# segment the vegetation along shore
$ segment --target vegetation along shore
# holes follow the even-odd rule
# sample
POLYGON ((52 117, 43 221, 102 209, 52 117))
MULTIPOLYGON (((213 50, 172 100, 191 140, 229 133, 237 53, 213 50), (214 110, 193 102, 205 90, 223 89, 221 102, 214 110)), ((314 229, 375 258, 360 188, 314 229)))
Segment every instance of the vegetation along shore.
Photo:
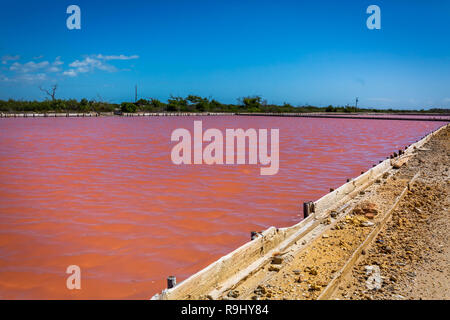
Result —
POLYGON ((426 113, 441 114, 450 114, 450 109, 431 108, 426 110, 405 110, 362 108, 348 105, 344 106, 333 106, 321 107, 309 105, 296 106, 286 103, 279 105, 269 103, 260 96, 250 96, 237 99, 237 103, 233 104, 228 104, 222 103, 214 99, 192 95, 185 97, 175 97, 171 96, 166 102, 151 98, 147 99, 140 99, 133 102, 112 103, 103 101, 101 98, 92 100, 84 99, 79 100, 73 99, 56 99, 54 95, 50 95, 51 98, 43 101, 4 100, 0 100, 0 112, 5 114, 10 113, 80 113, 115 114, 145 112, 159 113, 164 112, 172 112, 195 113, 205 112, 222 113, 301 113, 324 112, 332 114, 335 113, 385 113, 408 114, 422 114, 426 113))

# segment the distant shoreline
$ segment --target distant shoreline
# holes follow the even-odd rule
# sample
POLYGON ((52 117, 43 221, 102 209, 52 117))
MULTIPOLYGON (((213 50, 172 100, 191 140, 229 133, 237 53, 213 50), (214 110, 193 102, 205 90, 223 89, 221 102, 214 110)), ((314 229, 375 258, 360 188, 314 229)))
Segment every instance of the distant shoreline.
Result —
POLYGON ((317 112, 313 113, 235 113, 231 112, 225 113, 205 112, 201 113, 197 112, 172 112, 150 113, 146 112, 126 113, 98 113, 94 112, 86 113, 57 113, 52 112, 48 113, 0 113, 0 118, 53 118, 76 117, 155 117, 178 116, 251 116, 274 117, 294 117, 317 118, 349 119, 384 120, 424 121, 431 121, 450 122, 450 113, 406 113, 398 112, 372 113, 368 112, 342 113, 317 112))

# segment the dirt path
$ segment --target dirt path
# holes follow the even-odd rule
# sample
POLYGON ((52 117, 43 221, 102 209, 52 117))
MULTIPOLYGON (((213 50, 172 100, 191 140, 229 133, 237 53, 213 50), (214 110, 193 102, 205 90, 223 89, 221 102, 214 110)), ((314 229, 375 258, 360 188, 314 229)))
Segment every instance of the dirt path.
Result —
POLYGON ((333 212, 321 223, 326 226, 325 231, 317 235, 310 241, 300 241, 286 251, 275 254, 271 262, 223 294, 221 299, 315 299, 320 298, 343 299, 420 299, 449 298, 449 242, 448 238, 450 221, 448 216, 449 196, 450 131, 448 127, 435 136, 404 165, 398 170, 392 170, 349 202, 347 207, 333 212), (414 182, 409 184, 414 177, 414 182))
POLYGON ((375 299, 450 299, 450 263, 449 240, 450 229, 449 204, 449 193, 450 187, 449 174, 450 152, 450 133, 449 129, 436 139, 432 139, 425 147, 432 150, 418 151, 418 155, 410 161, 404 171, 415 172, 420 169, 421 173, 419 178, 394 212, 392 218, 380 233, 376 240, 367 251, 366 255, 361 257, 335 293, 332 298, 375 299), (382 283, 380 289, 368 290, 366 282, 368 277, 365 266, 379 265, 382 283))

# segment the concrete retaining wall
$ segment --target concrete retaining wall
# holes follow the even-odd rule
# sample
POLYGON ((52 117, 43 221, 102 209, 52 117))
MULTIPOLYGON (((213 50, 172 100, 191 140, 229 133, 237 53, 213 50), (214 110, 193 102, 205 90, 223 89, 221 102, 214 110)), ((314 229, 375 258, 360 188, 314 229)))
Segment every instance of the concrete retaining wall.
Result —
POLYGON ((0 118, 25 118, 46 117, 95 117, 99 115, 96 113, 0 113, 0 118))
POLYGON ((450 122, 450 115, 446 114, 412 114, 416 116, 420 116, 420 118, 408 117, 407 114, 376 114, 364 113, 358 114, 318 113, 239 113, 236 115, 243 116, 258 116, 281 117, 295 117, 318 118, 348 119, 353 119, 390 120, 417 121, 431 121, 450 122))
POLYGON ((216 113, 212 112, 198 113, 188 112, 190 113, 182 113, 184 112, 178 113, 179 112, 169 113, 165 112, 161 113, 146 113, 139 112, 137 113, 123 113, 122 116, 128 117, 132 117, 153 116, 231 116, 236 114, 234 113, 216 113))

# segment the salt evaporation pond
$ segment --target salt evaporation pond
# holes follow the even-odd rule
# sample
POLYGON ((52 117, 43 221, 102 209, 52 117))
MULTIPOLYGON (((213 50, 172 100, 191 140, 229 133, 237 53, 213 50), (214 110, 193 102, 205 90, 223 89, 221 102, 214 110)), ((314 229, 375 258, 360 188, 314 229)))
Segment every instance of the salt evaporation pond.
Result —
POLYGON ((350 178, 358 175, 393 152, 415 141, 443 124, 438 122, 332 119, 221 116, 217 117, 161 117, 127 118, 122 117, 82 118, 0 119, 0 299, 94 298, 111 299, 147 299, 165 287, 167 275, 177 275, 178 282, 249 240, 251 230, 262 230, 272 225, 283 227, 297 223, 302 217, 301 202, 317 199, 350 178), (204 129, 249 128, 280 128, 280 170, 276 176, 260 176, 259 166, 247 165, 210 166, 204 165, 176 166, 171 163, 170 153, 174 143, 170 142, 171 132, 177 128, 193 129, 193 120, 202 120, 204 129), (66 287, 66 267, 75 264, 82 269, 82 289, 69 291, 66 287))

